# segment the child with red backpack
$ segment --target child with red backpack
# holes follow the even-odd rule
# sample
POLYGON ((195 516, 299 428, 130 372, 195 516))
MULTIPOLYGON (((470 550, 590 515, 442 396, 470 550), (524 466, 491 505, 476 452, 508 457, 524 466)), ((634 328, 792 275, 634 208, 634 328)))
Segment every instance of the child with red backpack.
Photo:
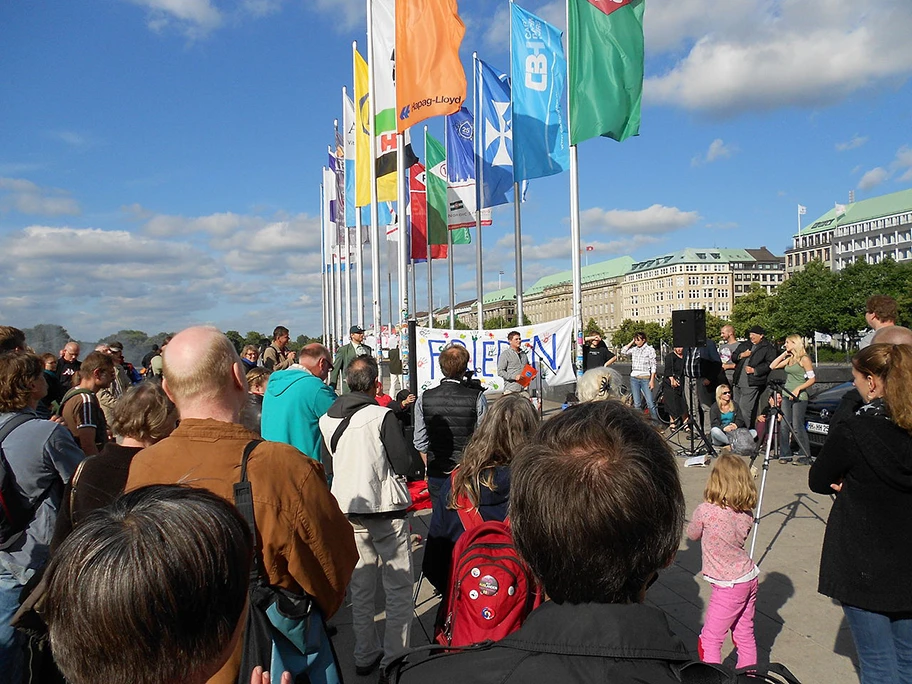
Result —
MULTIPOLYGON (((447 503, 435 509, 430 526, 422 568, 424 575, 443 597, 436 630, 440 643, 451 601, 451 577, 465 555, 464 547, 479 544, 512 544, 507 526, 502 523, 507 518, 509 495, 509 464, 537 427, 540 419, 528 399, 520 395, 506 395, 493 404, 465 448, 460 465, 443 485, 440 492, 440 500, 447 503), (461 538, 468 529, 472 531, 472 544, 461 538), (475 529, 483 524, 487 525, 482 530, 475 529)), ((512 605, 527 594, 526 582, 520 586, 498 577, 502 571, 489 568, 489 564, 477 562, 465 569, 472 580, 461 584, 473 605, 472 613, 481 619, 480 633, 501 623, 504 614, 499 606, 504 595, 512 605)), ((510 577, 520 571, 518 556, 516 561, 498 561, 510 577)), ((449 628, 461 631, 451 617, 449 628)), ((478 641, 495 637, 482 635, 478 641)), ((448 640, 446 645, 457 645, 448 640)))

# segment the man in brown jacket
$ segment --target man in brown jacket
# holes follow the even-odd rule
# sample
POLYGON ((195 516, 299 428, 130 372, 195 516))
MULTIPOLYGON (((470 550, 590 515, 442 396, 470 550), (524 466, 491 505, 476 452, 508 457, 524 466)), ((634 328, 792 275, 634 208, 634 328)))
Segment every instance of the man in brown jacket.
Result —
MULTIPOLYGON (((240 359, 228 338, 211 326, 186 329, 174 337, 164 354, 164 389, 180 411, 181 424, 169 437, 139 453, 132 461, 126 491, 150 484, 184 483, 209 490, 233 502, 233 484, 239 480, 241 459, 246 444, 258 437, 238 424, 239 413, 247 401, 247 384, 240 359)), ((327 619, 339 609, 358 557, 351 526, 327 488, 322 465, 287 444, 264 442, 255 448, 248 461, 248 478, 252 486, 259 548, 270 583, 296 592, 303 590, 313 596, 327 619)), ((240 665, 240 647, 210 682, 220 684, 236 683, 240 665)))

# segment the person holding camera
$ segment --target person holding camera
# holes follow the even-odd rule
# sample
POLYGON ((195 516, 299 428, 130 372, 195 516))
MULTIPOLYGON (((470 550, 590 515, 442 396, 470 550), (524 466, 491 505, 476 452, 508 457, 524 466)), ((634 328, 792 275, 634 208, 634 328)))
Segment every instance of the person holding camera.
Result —
POLYGON ((465 376, 469 359, 469 352, 464 346, 451 343, 444 348, 439 357, 440 368, 444 377, 437 387, 427 390, 419 396, 415 404, 414 427, 414 446, 419 451, 427 469, 428 489, 434 509, 438 507, 438 495, 441 487, 458 464, 464 449, 487 409, 487 401, 480 386, 470 388, 463 380, 465 376))
POLYGON ((800 336, 793 333, 785 339, 785 351, 773 360, 770 366, 771 370, 785 368, 786 379, 780 408, 784 419, 780 424, 780 464, 793 462, 789 429, 789 423, 803 453, 795 462, 796 465, 810 465, 810 445, 805 426, 805 416, 809 398, 806 390, 816 383, 814 368, 800 336))

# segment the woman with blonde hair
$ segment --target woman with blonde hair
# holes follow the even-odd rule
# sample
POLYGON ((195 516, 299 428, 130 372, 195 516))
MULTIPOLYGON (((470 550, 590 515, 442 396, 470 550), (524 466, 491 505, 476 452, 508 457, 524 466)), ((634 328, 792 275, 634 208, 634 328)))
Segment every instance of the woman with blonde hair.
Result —
POLYGON ((740 428, 745 428, 745 422, 738 406, 733 400, 731 387, 721 383, 716 389, 715 394, 716 401, 710 409, 711 435, 713 443, 717 446, 729 445, 731 441, 731 433, 740 428))
POLYGON ((622 400, 626 397, 622 388, 623 382, 621 374, 613 368, 605 367, 596 367, 585 372, 580 378, 577 385, 577 395, 580 402, 599 401, 614 399, 622 400))
POLYGON ((802 338, 794 334, 787 337, 784 344, 785 350, 770 365, 771 370, 784 368, 786 374, 785 391, 782 395, 781 410, 783 419, 780 425, 780 463, 788 463, 793 461, 789 424, 804 454, 795 461, 795 465, 810 465, 810 445, 805 426, 805 417, 809 398, 807 391, 816 381, 814 368, 805 348, 802 338))
POLYGON ((441 506, 436 506, 431 520, 422 568, 425 576, 445 596, 454 545, 464 531, 457 508, 473 508, 485 521, 505 519, 507 515, 510 484, 510 463, 540 424, 538 414, 527 397, 520 394, 508 394, 497 400, 488 410, 464 450, 459 466, 443 484, 439 495, 441 506))
POLYGON ((852 360, 855 385, 865 403, 856 413, 834 427, 809 473, 809 488, 822 495, 837 492, 827 523, 820 563, 818 592, 841 603, 854 640, 859 659, 862 684, 877 682, 912 682, 912 585, 909 581, 909 567, 912 563, 912 429, 912 348, 908 345, 874 344, 858 352, 852 360))

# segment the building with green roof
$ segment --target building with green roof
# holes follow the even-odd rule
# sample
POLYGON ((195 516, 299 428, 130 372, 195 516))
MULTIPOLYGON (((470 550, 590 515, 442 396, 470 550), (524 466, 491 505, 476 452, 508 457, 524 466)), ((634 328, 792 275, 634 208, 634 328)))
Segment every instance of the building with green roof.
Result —
POLYGON ((837 272, 861 257, 873 264, 887 257, 900 261, 912 258, 912 235, 912 188, 843 205, 838 204, 793 236, 793 247, 786 251, 786 274, 801 270, 809 261, 818 260, 837 272))

